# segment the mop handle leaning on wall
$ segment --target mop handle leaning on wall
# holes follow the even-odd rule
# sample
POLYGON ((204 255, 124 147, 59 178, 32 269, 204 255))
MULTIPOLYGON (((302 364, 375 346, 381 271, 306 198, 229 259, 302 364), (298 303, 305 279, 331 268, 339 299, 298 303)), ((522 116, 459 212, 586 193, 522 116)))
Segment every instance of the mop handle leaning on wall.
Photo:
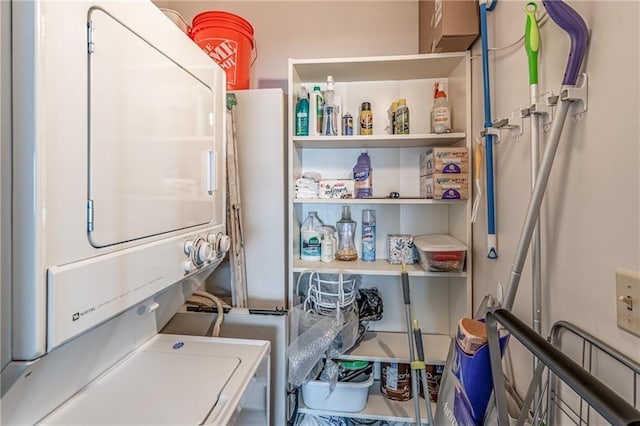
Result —
MULTIPOLYGON (((426 373, 424 349, 422 339, 422 333, 418 322, 415 318, 413 321, 413 330, 417 354, 417 360, 413 362, 411 368, 414 369, 414 365, 415 363, 415 368, 420 370, 422 388, 425 400, 428 421, 430 426, 433 426, 433 417, 426 373)), ((419 399, 419 394, 414 396, 419 399)))
POLYGON ((415 415, 415 424, 420 426, 421 422, 417 377, 415 366, 415 359, 411 321, 410 292, 409 280, 404 261, 402 263, 402 268, 401 277, 407 325, 408 344, 410 365, 411 369, 411 374, 412 392, 414 401, 415 415))
POLYGON ((549 15, 555 23, 568 33, 571 39, 571 46, 567 64, 557 113, 553 121, 538 175, 536 179, 520 238, 515 254, 512 268, 507 287, 507 292, 503 306, 508 310, 512 309, 531 239, 538 219, 543 198, 570 104, 573 100, 569 98, 568 89, 576 86, 578 76, 586 51, 588 36, 588 29, 582 17, 565 3, 559 0, 544 0, 543 3, 549 15))

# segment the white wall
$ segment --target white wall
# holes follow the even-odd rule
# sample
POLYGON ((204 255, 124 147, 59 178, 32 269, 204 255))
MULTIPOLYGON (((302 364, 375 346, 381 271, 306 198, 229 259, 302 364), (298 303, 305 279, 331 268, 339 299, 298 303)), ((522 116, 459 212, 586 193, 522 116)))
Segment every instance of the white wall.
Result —
MULTIPOLYGON (((635 359, 640 359, 640 339, 616 327, 615 268, 619 266, 640 271, 640 200, 639 61, 640 53, 638 25, 640 21, 639 2, 589 1, 569 1, 570 5, 582 15, 592 32, 584 69, 589 75, 588 111, 581 122, 567 120, 550 179, 542 210, 542 236, 543 334, 556 320, 567 320, 597 336, 635 359)), ((496 282, 507 283, 530 194, 530 149, 529 124, 526 120, 524 134, 520 142, 514 142, 506 132, 495 154, 499 260, 486 260, 486 218, 484 205, 474 231, 474 292, 476 301, 488 292, 495 292, 496 282)), ((491 59, 493 117, 507 117, 514 108, 527 105, 529 96, 526 55, 520 44, 517 48, 494 53, 491 59)), ((563 76, 569 45, 569 37, 550 20, 541 28, 540 91, 552 90, 558 94, 563 76)), ((490 46, 505 46, 522 36, 524 25, 523 1, 502 2, 489 14, 490 46)), ((514 313, 531 325, 531 271, 527 260, 514 307, 514 313)), ((480 59, 473 61, 473 90, 474 130, 479 131, 483 122, 482 70, 480 59)), ((517 365, 521 369, 531 365, 527 357, 519 356, 517 365)))
MULTIPOLYGON (((640 339, 616 328, 615 269, 618 265, 640 271, 640 227, 639 74, 639 33, 640 13, 638 1, 569 1, 584 18, 592 32, 585 69, 589 74, 589 109, 582 122, 567 121, 542 209, 543 329, 545 335, 553 322, 561 319, 570 321, 596 335, 632 357, 640 358, 640 339)), ((260 54, 253 70, 252 87, 286 87, 287 58, 358 56, 417 53, 418 40, 417 1, 231 1, 215 2, 173 0, 167 6, 182 12, 189 21, 197 12, 213 9, 226 10, 243 16, 254 25, 260 54)), ((530 195, 530 170, 529 131, 527 123, 521 142, 513 142, 507 134, 496 150, 496 169, 497 219, 500 257, 496 262, 486 259, 484 204, 474 230, 474 305, 488 292, 494 292, 498 281, 506 284, 530 195)), ((528 104, 528 79, 524 49, 521 43, 515 48, 493 53, 491 58, 493 117, 506 117, 515 108, 528 104)), ((569 47, 568 36, 549 20, 541 29, 540 91, 550 90, 559 91, 569 47)), ((524 31, 524 1, 501 1, 489 16, 490 46, 505 46, 520 38, 524 31)), ((481 60, 473 59, 473 109, 474 132, 478 134, 483 122, 481 60)), ((531 323, 530 269, 527 261, 514 308, 516 315, 531 323)), ((518 370, 528 372, 530 363, 527 357, 516 357, 518 370)))
POLYGON ((0 369, 4 368, 11 358, 11 336, 10 332, 11 322, 11 265, 10 200, 11 177, 9 164, 11 131, 10 120, 10 55, 10 2, 0 2, 0 296, 1 304, 0 309, 1 335, 0 346, 1 350, 0 357, 0 369))
POLYGON ((251 79, 251 88, 266 88, 277 87, 287 90, 287 58, 307 58, 365 56, 416 53, 418 48, 417 30, 418 20, 418 9, 417 0, 368 1, 364 0, 348 1, 316 1, 312 0, 282 1, 249 1, 245 0, 223 1, 194 1, 170 0, 167 7, 178 10, 189 23, 197 13, 209 10, 221 10, 237 14, 251 23, 254 28, 254 35, 258 48, 258 56, 253 68, 251 79))

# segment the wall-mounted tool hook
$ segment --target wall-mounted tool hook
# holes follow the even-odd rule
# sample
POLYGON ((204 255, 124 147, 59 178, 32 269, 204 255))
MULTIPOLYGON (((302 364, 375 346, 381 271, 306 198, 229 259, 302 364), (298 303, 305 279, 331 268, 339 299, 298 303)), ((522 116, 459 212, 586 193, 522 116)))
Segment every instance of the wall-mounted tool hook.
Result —
POLYGON ((582 73, 577 77, 576 86, 563 89, 561 96, 562 100, 570 100, 571 102, 569 113, 572 117, 578 121, 583 117, 588 108, 588 73, 582 73))

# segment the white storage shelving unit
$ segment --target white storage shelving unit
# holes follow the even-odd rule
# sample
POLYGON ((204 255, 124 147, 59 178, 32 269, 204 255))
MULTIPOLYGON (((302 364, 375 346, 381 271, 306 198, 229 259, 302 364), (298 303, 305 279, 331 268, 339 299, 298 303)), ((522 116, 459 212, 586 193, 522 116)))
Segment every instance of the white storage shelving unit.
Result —
MULTIPOLYGON (((370 324, 370 330, 362 343, 341 358, 376 361, 408 362, 408 347, 400 276, 401 266, 386 262, 386 234, 408 234, 449 233, 471 247, 471 201, 442 201, 419 198, 419 155, 429 146, 465 146, 471 149, 470 58, 468 52, 438 54, 352 58, 289 60, 288 193, 288 237, 289 305, 296 304, 295 285, 300 275, 311 271, 360 274, 362 287, 377 287, 384 301, 384 318, 370 324), (360 257, 361 211, 365 209, 376 209, 376 262, 307 262, 300 260, 300 226, 310 211, 316 211, 325 224, 334 225, 340 218, 343 205, 350 205, 353 219, 357 222, 356 245, 360 257), (315 84, 325 89, 328 74, 334 77, 336 94, 342 97, 342 113, 350 112, 354 117, 354 136, 295 136, 295 106, 300 87, 305 86, 310 92, 315 84), (305 172, 318 172, 326 179, 349 178, 361 149, 367 149, 373 168, 373 199, 295 199, 295 180, 305 172), (451 110, 453 129, 449 134, 431 134, 429 117, 433 101, 434 82, 445 80, 451 110), (387 111, 391 103, 405 97, 410 111, 410 135, 389 135, 385 128, 388 124, 387 111), (373 117, 373 136, 358 136, 357 115, 363 101, 371 102, 373 117), (386 198, 392 190, 400 193, 400 199, 386 198)), ((418 264, 406 265, 410 276, 412 312, 422 328, 427 364, 444 364, 459 318, 472 315, 471 250, 467 250, 465 271, 456 273, 425 272, 418 264)), ((371 387, 368 405, 360 413, 321 412, 348 417, 413 422, 413 403, 391 401, 381 395, 378 381, 371 387)), ((316 412, 301 404, 300 412, 316 412)))

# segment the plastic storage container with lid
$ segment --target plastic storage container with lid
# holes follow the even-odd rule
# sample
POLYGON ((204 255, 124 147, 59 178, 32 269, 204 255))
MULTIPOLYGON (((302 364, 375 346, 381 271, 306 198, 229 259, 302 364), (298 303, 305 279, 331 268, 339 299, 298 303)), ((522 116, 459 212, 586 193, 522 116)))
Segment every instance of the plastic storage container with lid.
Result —
POLYGON ((464 269, 464 264, 467 248, 466 244, 447 234, 428 234, 414 237, 414 244, 419 254, 419 262, 425 271, 436 272, 462 272, 464 269))

